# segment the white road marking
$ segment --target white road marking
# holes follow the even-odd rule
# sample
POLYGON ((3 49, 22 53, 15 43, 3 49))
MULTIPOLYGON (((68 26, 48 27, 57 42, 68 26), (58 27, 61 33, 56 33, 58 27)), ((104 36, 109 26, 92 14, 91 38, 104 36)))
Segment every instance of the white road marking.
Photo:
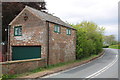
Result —
MULTIPOLYGON (((73 68, 68 69, 57 73, 52 74, 42 77, 43 78, 49 78, 49 77, 57 75, 71 70, 75 69, 79 67, 81 67, 88 64, 92 62, 91 60, 90 62, 83 64, 79 66, 77 66, 73 68)), ((105 54, 105 53, 100 57, 96 59, 98 59, 102 58, 105 54)))
POLYGON ((93 78, 99 75, 111 67, 116 63, 118 59, 118 55, 116 55, 116 57, 113 62, 106 66, 100 70, 85 78, 93 78))
MULTIPOLYGON (((109 64, 100 70, 85 78, 93 78, 99 75, 111 67, 116 63, 118 59, 118 55, 116 55, 116 57, 113 62, 109 64)), ((43 78, 48 78, 52 76, 53 76, 66 72, 77 68, 83 66, 92 62, 93 61, 91 61, 87 63, 73 68, 63 71, 49 75, 42 77, 43 78)), ((103 57, 103 55, 100 57, 96 59, 99 59, 103 57)))

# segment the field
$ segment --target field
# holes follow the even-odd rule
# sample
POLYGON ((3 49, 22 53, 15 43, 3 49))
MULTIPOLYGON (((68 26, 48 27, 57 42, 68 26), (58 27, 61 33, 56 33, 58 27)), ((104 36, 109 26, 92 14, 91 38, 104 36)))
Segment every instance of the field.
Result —
POLYGON ((118 45, 113 45, 109 46, 109 48, 118 49, 120 49, 120 44, 118 45))

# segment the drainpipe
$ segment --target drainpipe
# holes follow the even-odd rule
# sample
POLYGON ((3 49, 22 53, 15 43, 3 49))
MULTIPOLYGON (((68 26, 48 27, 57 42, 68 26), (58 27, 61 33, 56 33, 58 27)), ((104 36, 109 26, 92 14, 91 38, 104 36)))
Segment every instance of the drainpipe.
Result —
POLYGON ((49 64, 49 22, 47 22, 48 34, 48 47, 47 58, 47 67, 49 64))
POLYGON ((7 52, 7 61, 11 60, 11 59, 10 56, 11 58, 10 51, 10 28, 11 26, 9 24, 8 29, 8 39, 7 52))

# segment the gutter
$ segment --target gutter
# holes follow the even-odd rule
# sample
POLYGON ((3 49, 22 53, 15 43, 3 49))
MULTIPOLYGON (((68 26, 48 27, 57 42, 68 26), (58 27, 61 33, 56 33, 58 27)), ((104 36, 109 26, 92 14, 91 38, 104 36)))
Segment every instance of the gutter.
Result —
MULTIPOLYGON (((71 26, 72 27, 70 27, 60 24, 53 22, 46 20, 48 22, 59 25, 63 27, 69 28, 75 30, 77 30, 71 26)), ((65 24, 66 24, 66 23, 65 22, 65 24)))

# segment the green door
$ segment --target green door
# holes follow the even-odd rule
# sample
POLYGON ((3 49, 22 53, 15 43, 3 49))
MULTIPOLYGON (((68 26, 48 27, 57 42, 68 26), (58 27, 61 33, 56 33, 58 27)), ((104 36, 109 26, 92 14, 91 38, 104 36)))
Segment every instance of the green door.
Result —
POLYGON ((40 58, 41 56, 41 47, 39 46, 16 46, 18 47, 14 46, 16 47, 12 47, 12 60, 20 60, 29 59, 40 58))

